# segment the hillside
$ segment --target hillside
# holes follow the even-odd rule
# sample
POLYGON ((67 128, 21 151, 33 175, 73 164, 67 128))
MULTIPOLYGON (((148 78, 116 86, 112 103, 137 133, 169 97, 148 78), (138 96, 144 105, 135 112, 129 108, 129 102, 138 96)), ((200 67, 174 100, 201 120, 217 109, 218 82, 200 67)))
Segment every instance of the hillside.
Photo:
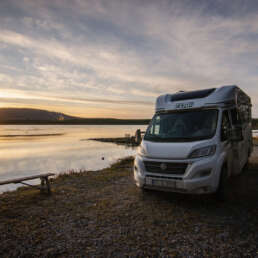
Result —
MULTIPOLYGON (((112 125, 112 124, 117 125, 147 125, 150 121, 150 119, 126 119, 104 118, 84 118, 66 115, 67 114, 57 112, 53 112, 45 110, 25 108, 0 108, 0 124, 77 124, 112 125)), ((254 129, 258 130, 258 119, 254 118, 252 122, 253 128, 254 129)))
POLYGON ((0 108, 0 124, 96 124, 110 125, 115 124, 122 125, 124 124, 129 125, 148 124, 150 120, 148 119, 126 119, 104 118, 83 118, 71 116, 61 113, 37 109, 23 108, 0 108))
POLYGON ((62 113, 54 112, 43 110, 38 109, 22 108, 0 108, 0 120, 1 122, 10 121, 29 121, 33 120, 52 121, 62 121, 70 119, 78 119, 78 118, 71 116, 66 115, 62 113))

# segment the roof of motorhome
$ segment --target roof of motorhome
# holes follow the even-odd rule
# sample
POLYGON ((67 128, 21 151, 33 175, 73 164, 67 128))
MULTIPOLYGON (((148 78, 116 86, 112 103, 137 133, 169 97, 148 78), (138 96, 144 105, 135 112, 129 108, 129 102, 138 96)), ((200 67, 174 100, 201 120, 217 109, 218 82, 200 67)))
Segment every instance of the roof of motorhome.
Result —
POLYGON ((234 85, 224 86, 218 88, 214 88, 194 91, 184 92, 180 92, 173 94, 167 94, 159 96, 156 101, 156 111, 167 110, 173 110, 194 108, 198 108, 206 106, 222 105, 228 103, 233 103, 237 104, 237 102, 242 101, 246 102, 251 103, 250 99, 238 86, 234 85))

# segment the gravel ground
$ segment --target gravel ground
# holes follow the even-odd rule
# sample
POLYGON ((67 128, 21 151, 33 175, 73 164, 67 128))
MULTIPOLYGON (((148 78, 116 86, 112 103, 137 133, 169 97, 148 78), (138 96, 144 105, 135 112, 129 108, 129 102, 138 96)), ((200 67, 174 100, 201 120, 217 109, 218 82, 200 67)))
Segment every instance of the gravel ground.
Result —
POLYGON ((253 161, 250 169, 229 182, 226 201, 222 202, 217 201, 213 196, 202 196, 182 195, 173 193, 151 192, 142 193, 134 184, 131 169, 132 159, 126 159, 109 168, 96 172, 90 172, 72 173, 61 176, 51 182, 53 191, 52 196, 42 195, 37 189, 21 188, 16 191, 2 194, 0 200, 0 257, 144 257, 258 257, 258 165, 253 161))

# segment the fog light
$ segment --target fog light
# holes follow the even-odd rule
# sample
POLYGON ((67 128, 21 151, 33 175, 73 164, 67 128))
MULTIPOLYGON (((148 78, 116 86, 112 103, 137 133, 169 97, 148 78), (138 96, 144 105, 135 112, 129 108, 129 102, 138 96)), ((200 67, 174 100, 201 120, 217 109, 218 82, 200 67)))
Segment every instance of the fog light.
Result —
POLYGON ((211 169, 205 169, 207 170, 202 170, 194 174, 195 175, 191 178, 205 177, 210 175, 211 173, 211 169))
POLYGON ((211 171, 212 170, 206 170, 199 172, 200 176, 200 177, 204 177, 210 175, 211 171))

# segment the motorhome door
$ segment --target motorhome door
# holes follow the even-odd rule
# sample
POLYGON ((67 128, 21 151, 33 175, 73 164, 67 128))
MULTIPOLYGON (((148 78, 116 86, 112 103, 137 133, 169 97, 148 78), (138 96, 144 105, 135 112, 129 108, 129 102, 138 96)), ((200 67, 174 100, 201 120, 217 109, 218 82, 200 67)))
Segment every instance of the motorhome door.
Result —
MULTIPOLYGON (((232 144, 234 159, 233 164, 234 162, 234 174, 237 174, 241 172, 241 170, 245 163, 247 158, 247 147, 245 143, 245 138, 246 140, 245 134, 243 129, 243 140, 241 141, 232 142, 232 144)), ((239 115, 236 108, 232 109, 231 109, 229 113, 230 113, 231 123, 232 128, 237 126, 241 125, 239 115)))

